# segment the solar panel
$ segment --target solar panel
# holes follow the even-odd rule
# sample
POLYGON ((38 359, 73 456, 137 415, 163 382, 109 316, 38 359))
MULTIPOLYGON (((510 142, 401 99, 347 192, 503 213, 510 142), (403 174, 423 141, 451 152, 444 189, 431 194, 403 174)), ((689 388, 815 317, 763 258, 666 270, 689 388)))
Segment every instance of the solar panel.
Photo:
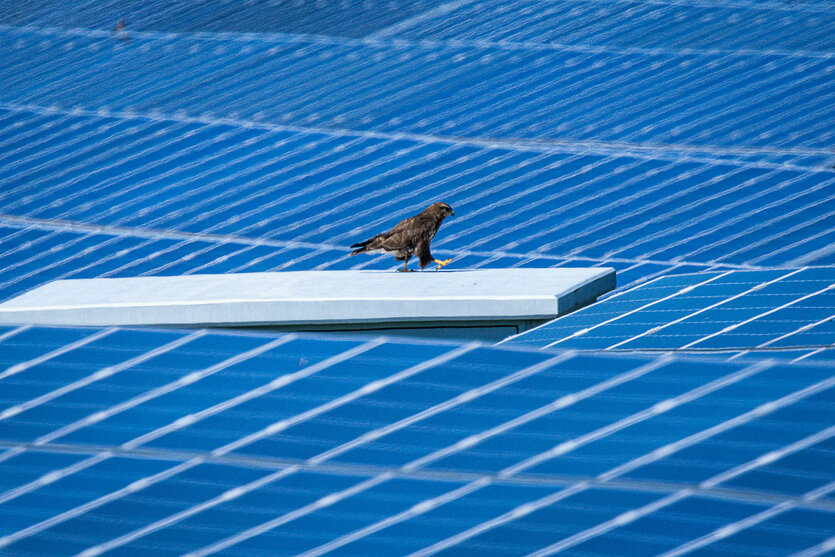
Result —
POLYGON ((375 36, 421 39, 553 44, 579 44, 648 50, 655 49, 759 50, 789 52, 817 51, 830 52, 835 48, 835 42, 825 28, 835 25, 831 2, 800 3, 788 2, 720 2, 698 3, 621 1, 604 3, 582 0, 549 2, 537 1, 498 0, 489 2, 489 9, 485 9, 484 3, 460 2, 440 16, 411 21, 397 27, 396 32, 378 32, 375 36))
POLYGON ((126 30, 148 30, 168 32, 186 32, 215 33, 232 32, 255 33, 314 33, 330 35, 362 36, 432 8, 440 2, 433 0, 372 2, 352 0, 342 0, 338 2, 292 2, 258 1, 236 4, 216 0, 202 3, 157 1, 146 2, 121 0, 100 2, 95 4, 52 2, 27 3, 25 9, 0 11, 0 22, 18 26, 82 28, 112 30, 120 19, 126 19, 126 30))
POLYGON ((832 319, 835 314, 835 268, 816 268, 755 271, 734 271, 663 277, 514 337, 508 343, 535 347, 586 348, 612 350, 762 350, 770 348, 807 348, 806 352, 832 347, 832 319))
POLYGON ((772 360, 738 361, 509 350, 483 346, 227 333, 23 327, 2 332, 0 390, 0 547, 15 554, 98 554, 116 549, 122 554, 358 554, 369 555, 457 553, 544 555, 570 549, 584 554, 611 551, 628 540, 631 553, 685 553, 702 547, 758 553, 776 546, 787 552, 808 549, 833 537, 832 424, 834 375, 829 365, 782 364, 772 360))
POLYGON ((827 54, 806 53, 649 50, 612 50, 580 46, 521 46, 488 43, 422 42, 397 39, 357 40, 302 36, 135 34, 126 42, 108 33, 0 28, 0 43, 7 54, 3 69, 10 74, 1 100, 14 106, 56 107, 122 113, 182 115, 375 132, 508 141, 539 140, 606 148, 615 153, 632 148, 679 155, 689 150, 711 159, 732 156, 768 162, 770 156, 806 159, 821 166, 830 159, 831 132, 827 118, 835 90, 827 77, 834 63, 827 54))
POLYGON ((0 301, 57 278, 394 267, 391 257, 348 258, 346 246, 393 224, 440 197, 460 216, 445 225, 432 247, 458 267, 615 266, 620 287, 613 296, 502 346, 201 331, 0 327, 0 555, 367 555, 685 555, 820 555, 835 549, 832 286, 833 265, 832 28, 835 3, 518 0, 383 2, 54 2, 43 0, 0 7, 0 206, 0 301), (646 354, 685 350, 717 354, 646 354))
MULTIPOLYGON (((34 219, 0 217, 0 300, 6 300, 54 280, 70 278, 94 278, 253 272, 322 269, 394 269, 400 266, 389 256, 350 258, 346 247, 233 236, 216 236, 162 231, 154 229, 93 226, 80 223, 58 223, 34 219)), ((711 268, 734 268, 730 266, 616 260, 604 262, 581 258, 564 258, 544 256, 465 254, 432 247, 438 255, 455 255, 456 268, 563 267, 610 266, 616 268, 621 287, 666 273, 711 268)))
MULTIPOLYGON (((10 214, 37 218, 293 241, 330 247, 345 244, 389 226, 435 199, 447 199, 462 216, 451 221, 437 241, 439 248, 497 256, 509 255, 574 257, 648 262, 703 261, 741 265, 824 264, 831 260, 832 216, 828 210, 835 173, 714 163, 710 164, 503 149, 430 143, 368 139, 214 125, 167 123, 171 135, 157 136, 158 126, 135 131, 145 148, 137 151, 121 149, 125 136, 70 135, 64 149, 77 149, 76 141, 94 145, 103 152, 80 161, 58 157, 50 141, 27 143, 26 156, 0 168, 8 187, 1 198, 10 214), (227 152, 221 148, 225 140, 234 142, 227 152)), ((56 122, 50 117, 45 125, 59 136, 79 117, 56 122)), ((100 117, 80 118, 95 130, 100 117)), ((25 120, 42 118, 30 113, 25 120)))

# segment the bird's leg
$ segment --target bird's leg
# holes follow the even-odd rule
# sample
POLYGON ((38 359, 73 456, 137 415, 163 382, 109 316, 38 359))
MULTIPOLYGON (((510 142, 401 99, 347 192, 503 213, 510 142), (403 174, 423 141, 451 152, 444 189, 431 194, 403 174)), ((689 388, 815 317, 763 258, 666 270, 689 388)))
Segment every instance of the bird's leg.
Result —
POLYGON ((408 261, 410 257, 408 257, 404 259, 404 265, 403 269, 399 269, 398 272, 408 272, 412 271, 407 268, 408 261))
POLYGON ((442 260, 435 259, 432 261, 438 264, 438 266, 436 270, 440 270, 443 267, 448 264, 452 261, 452 258, 451 258, 441 261, 442 260))

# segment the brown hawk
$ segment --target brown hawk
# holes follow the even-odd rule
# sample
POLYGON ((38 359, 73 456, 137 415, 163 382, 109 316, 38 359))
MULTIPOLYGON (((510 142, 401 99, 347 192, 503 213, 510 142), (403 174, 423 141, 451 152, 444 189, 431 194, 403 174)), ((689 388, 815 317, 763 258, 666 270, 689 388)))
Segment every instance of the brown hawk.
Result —
POLYGON ((396 259, 404 261, 404 267, 400 271, 409 271, 407 265, 410 258, 414 255, 418 255, 421 270, 432 262, 438 263, 438 269, 449 263, 451 259, 441 261, 433 258, 430 251, 430 243, 444 220, 447 216, 454 215, 452 208, 447 204, 442 202, 435 202, 419 214, 403 220, 388 232, 378 234, 368 240, 352 245, 351 248, 357 248, 351 254, 352 256, 362 253, 389 253, 394 255, 396 259))

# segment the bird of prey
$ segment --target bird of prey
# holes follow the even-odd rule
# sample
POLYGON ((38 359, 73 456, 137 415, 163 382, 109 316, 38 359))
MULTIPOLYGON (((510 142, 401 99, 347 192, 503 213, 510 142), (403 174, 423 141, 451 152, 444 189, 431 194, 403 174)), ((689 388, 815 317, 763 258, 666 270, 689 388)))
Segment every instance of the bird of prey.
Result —
POLYGON ((430 251, 430 243, 444 220, 447 216, 454 215, 452 208, 446 203, 436 202, 417 215, 404 219, 388 232, 378 234, 367 240, 359 243, 353 244, 350 248, 357 248, 351 254, 352 256, 362 253, 389 253, 394 255, 396 259, 404 261, 404 267, 398 271, 406 272, 410 271, 407 266, 410 258, 414 255, 418 255, 421 270, 432 262, 438 263, 438 269, 448 264, 452 259, 441 261, 434 258, 430 251))
POLYGON ((113 30, 114 33, 123 41, 130 41, 131 39, 125 31, 126 25, 126 20, 121 18, 113 30))

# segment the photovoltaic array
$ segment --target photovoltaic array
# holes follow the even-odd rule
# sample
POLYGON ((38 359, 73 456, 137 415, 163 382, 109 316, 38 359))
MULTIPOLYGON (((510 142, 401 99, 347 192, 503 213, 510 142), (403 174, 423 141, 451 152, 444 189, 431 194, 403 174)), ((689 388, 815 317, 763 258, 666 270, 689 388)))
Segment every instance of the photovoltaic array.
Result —
POLYGON ((805 350, 807 356, 833 347, 835 335, 835 271, 831 268, 809 268, 791 270, 715 272, 663 277, 512 338, 508 343, 541 348, 548 347, 612 350, 686 350, 729 351, 779 349, 805 350))
MULTIPOLYGON (((228 272, 242 265, 224 265, 225 249, 295 249, 271 268, 392 267, 388 259, 345 260, 346 245, 392 224, 440 197, 453 204, 459 216, 435 242, 442 256, 455 256, 457 267, 525 265, 609 265, 620 270, 621 286, 669 273, 832 263, 831 163, 832 59, 824 28, 832 16, 824 6, 613 2, 597 5, 575 2, 412 3, 408 6, 342 2, 336 19, 329 4, 301 18, 299 3, 252 2, 244 6, 153 3, 49 4, 5 11, 0 29, 5 83, 1 95, 3 212, 18 219, 10 226, 31 231, 60 223, 77 235, 89 234, 87 225, 119 227, 104 231, 132 244, 171 239, 166 234, 220 234, 224 238, 189 238, 222 244, 215 271, 228 272), (130 15, 125 32, 110 31, 117 20, 130 15), (357 36, 337 30, 352 22, 357 36), (717 33, 713 27, 730 25, 734 32, 717 33), (648 33, 649 21, 667 33, 648 33)), ((189 267, 176 250, 154 258, 161 266, 189 267)), ((69 249, 64 271, 90 277, 90 270, 71 266, 85 255, 69 249)), ((48 271, 30 281, 54 279, 48 271)))
POLYGON ((0 327, 0 555, 435 555, 821 555, 835 550, 835 376, 832 372, 835 307, 835 216, 834 207, 835 3, 731 0, 435 0, 55 2, 0 2, 0 302, 55 279, 319 269, 394 268, 391 257, 349 258, 348 246, 441 199, 457 211, 432 244, 436 255, 455 259, 450 268, 604 266, 617 269, 619 289, 601 301, 493 347, 473 344, 122 328, 0 327))
POLYGON ((833 376, 830 366, 752 362, 515 351, 481 346, 313 339, 304 337, 100 329, 23 328, 3 330, 0 344, 2 395, 0 473, 0 551, 12 555, 185 554, 337 554, 372 555, 614 553, 679 555, 701 550, 753 555, 806 550, 831 543, 833 516, 833 376))

